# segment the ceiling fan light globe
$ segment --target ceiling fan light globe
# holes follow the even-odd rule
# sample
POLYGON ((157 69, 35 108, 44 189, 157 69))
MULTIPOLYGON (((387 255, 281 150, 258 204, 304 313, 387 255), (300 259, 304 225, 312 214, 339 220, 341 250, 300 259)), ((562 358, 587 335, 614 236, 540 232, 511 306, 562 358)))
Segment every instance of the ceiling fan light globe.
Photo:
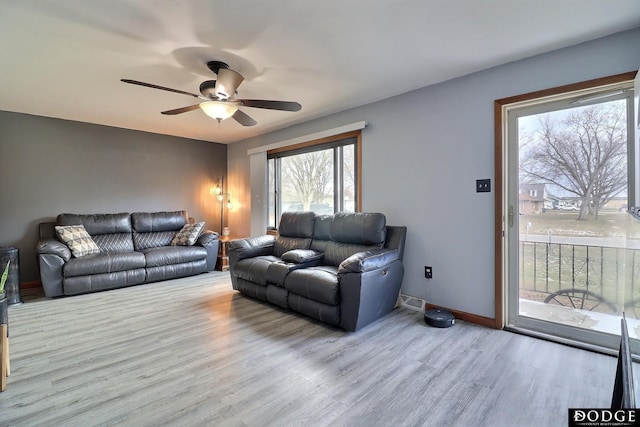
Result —
POLYGON ((215 101, 206 101, 199 104, 199 106, 203 111, 207 115, 219 121, 224 120, 234 115, 237 110, 238 110, 238 106, 232 103, 227 102, 215 101))

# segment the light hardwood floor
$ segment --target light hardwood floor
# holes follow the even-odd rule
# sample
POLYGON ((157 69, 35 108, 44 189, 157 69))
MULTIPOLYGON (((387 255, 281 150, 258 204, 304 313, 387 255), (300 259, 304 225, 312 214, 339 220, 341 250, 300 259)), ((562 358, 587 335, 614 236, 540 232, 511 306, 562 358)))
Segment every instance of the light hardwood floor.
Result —
POLYGON ((0 426, 163 426, 520 426, 566 426, 568 407, 607 407, 610 401, 616 364, 616 358, 459 321, 453 328, 439 329, 425 325, 419 312, 402 308, 356 333, 347 333, 245 297, 231 289, 228 273, 215 272, 188 278, 54 300, 38 299, 10 308, 11 373, 6 391, 0 394, 0 426))

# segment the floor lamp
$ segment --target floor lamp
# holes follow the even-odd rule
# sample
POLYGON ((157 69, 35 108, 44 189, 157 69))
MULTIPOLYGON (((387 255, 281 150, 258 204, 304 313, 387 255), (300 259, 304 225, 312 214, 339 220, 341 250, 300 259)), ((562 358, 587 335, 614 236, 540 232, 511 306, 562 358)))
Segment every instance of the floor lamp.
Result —
POLYGON ((226 206, 229 211, 233 208, 232 202, 231 204, 230 194, 225 192, 225 179, 224 175, 220 177, 218 184, 214 190, 214 192, 217 196, 217 199, 220 204, 220 234, 224 236, 228 235, 229 233, 228 227, 224 227, 224 217, 225 197, 226 199, 226 206))

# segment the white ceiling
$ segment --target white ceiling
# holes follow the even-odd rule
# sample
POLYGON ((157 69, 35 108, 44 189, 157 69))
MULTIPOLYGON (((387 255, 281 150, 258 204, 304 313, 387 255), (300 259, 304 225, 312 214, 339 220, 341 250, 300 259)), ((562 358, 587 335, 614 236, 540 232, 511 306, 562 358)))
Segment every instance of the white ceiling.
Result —
POLYGON ((635 0, 237 0, 0 0, 0 110, 33 114, 224 143, 229 143, 505 63, 640 26, 640 4, 635 0), (215 78, 205 65, 208 60, 222 60, 246 78, 239 88, 239 98, 297 101, 304 107, 298 113, 246 108, 241 109, 259 122, 255 127, 242 127, 231 118, 219 124, 199 110, 173 116, 160 115, 161 111, 198 103, 192 97, 121 83, 123 77, 196 93, 201 81, 215 78))

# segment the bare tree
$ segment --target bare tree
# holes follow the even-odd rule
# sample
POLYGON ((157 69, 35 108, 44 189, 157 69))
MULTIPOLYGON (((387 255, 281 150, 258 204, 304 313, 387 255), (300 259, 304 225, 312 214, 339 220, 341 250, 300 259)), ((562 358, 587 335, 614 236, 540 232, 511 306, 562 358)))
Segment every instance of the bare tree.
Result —
POLYGON ((283 191, 291 196, 296 200, 300 200, 303 206, 303 210, 311 210, 311 203, 319 203, 332 194, 331 192, 333 181, 333 150, 324 150, 283 158, 282 170, 283 180, 283 191))
POLYGON ((586 219, 587 215, 598 215, 599 210, 610 200, 625 189, 627 185, 627 147, 626 110, 624 101, 614 101, 571 110, 563 119, 557 120, 552 113, 539 115, 539 130, 521 148, 521 176, 541 182, 553 184, 579 197, 581 201, 581 205, 578 219, 586 219))

